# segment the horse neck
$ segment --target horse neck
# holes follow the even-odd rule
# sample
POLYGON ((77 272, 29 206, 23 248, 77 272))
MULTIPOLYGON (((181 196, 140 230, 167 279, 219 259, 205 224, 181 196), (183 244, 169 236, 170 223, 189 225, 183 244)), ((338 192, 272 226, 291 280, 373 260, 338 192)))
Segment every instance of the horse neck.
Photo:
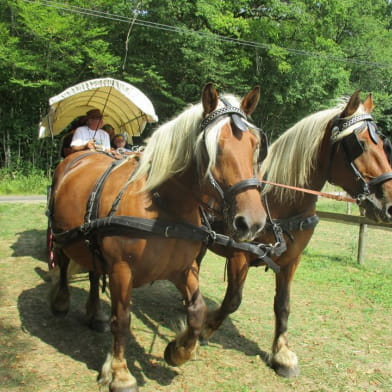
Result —
MULTIPOLYGON (((316 208, 317 196, 298 191, 293 191, 294 197, 290 203, 283 202, 272 194, 268 193, 268 201, 272 215, 276 218, 285 218, 306 213, 314 212, 316 208)), ((316 191, 321 191, 328 179, 328 173, 330 169, 331 150, 330 139, 330 132, 327 131, 321 143, 313 168, 309 174, 306 186, 303 188, 316 191)))
POLYGON ((193 165, 192 166, 180 174, 174 176, 157 188, 157 192, 159 195, 161 202, 161 207, 165 213, 191 223, 199 224, 200 222, 199 207, 201 198, 200 189, 198 182, 198 176, 193 165))

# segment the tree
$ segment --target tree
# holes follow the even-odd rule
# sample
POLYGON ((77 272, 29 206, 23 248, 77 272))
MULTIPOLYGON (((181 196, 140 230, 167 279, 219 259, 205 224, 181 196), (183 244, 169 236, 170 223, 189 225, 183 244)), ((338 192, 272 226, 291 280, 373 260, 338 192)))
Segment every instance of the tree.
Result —
POLYGON ((45 1, 0 0, 0 91, 2 98, 0 106, 0 166, 24 168, 26 160, 32 161, 34 167, 52 169, 58 148, 51 140, 37 141, 37 124, 48 109, 48 98, 81 81, 97 77, 109 76, 130 82, 147 94, 152 101, 161 121, 167 120, 189 103, 199 102, 201 87, 208 81, 214 82, 219 90, 234 93, 240 96, 252 86, 260 85, 262 90, 261 101, 253 117, 254 123, 263 125, 271 140, 295 122, 312 112, 331 105, 334 100, 361 88, 366 93, 373 90, 377 106, 374 113, 388 129, 392 129, 392 95, 391 2, 383 0, 235 0, 168 0, 164 2, 156 0, 97 0, 87 5, 83 0, 45 1))

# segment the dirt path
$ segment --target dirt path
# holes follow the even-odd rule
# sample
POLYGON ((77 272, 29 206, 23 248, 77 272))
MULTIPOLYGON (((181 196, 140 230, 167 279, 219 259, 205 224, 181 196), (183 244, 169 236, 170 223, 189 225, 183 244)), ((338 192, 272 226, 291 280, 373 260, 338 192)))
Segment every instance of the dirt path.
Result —
POLYGON ((0 203, 4 203, 9 202, 13 203, 16 202, 22 202, 26 203, 35 202, 46 202, 46 195, 12 195, 8 196, 0 196, 0 203))

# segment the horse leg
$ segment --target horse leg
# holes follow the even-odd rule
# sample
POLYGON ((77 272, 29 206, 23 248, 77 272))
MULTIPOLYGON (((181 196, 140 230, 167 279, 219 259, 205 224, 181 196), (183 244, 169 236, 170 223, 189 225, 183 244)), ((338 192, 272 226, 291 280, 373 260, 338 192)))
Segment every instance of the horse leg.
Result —
POLYGON ((249 265, 245 255, 241 254, 238 254, 228 260, 227 271, 227 275, 228 283, 224 299, 220 307, 219 308, 208 312, 206 321, 201 334, 201 344, 207 344, 213 334, 230 314, 235 312, 239 307, 241 303, 244 283, 249 269, 249 265))
POLYGON ((113 346, 112 353, 109 353, 103 367, 98 381, 101 386, 109 385, 110 392, 137 392, 138 390, 136 379, 132 375, 128 369, 125 357, 125 345, 129 332, 131 315, 130 314, 130 305, 132 286, 132 273, 130 267, 127 263, 114 263, 109 278, 109 284, 111 296, 111 320, 110 325, 113 336, 113 346))
POLYGON ((300 259, 300 255, 294 261, 283 268, 280 271, 276 276, 276 292, 274 300, 275 324, 275 334, 272 349, 272 355, 270 359, 270 365, 278 375, 285 377, 291 377, 298 376, 300 371, 296 354, 289 349, 287 329, 289 313, 290 313, 290 289, 292 280, 300 259))
POLYGON ((103 313, 101 306, 101 302, 99 296, 99 281, 100 275, 95 271, 89 271, 90 290, 88 300, 86 304, 86 313, 88 326, 92 329, 98 332, 108 332, 110 329, 108 317, 103 313))
POLYGON ((69 262, 70 261, 61 248, 54 248, 54 263, 59 266, 59 277, 53 281, 52 286, 50 297, 51 311, 56 316, 63 316, 67 314, 69 310, 70 301, 70 297, 68 285, 68 278, 67 273, 69 262))
POLYGON ((194 355, 198 346, 198 339, 201 333, 202 327, 205 322, 207 308, 203 298, 199 290, 198 271, 197 263, 195 261, 192 267, 186 274, 184 278, 183 283, 179 282, 174 282, 182 294, 186 304, 187 310, 187 328, 183 331, 178 333, 176 339, 168 344, 164 353, 164 357, 167 363, 172 366, 179 366, 193 358, 194 355))

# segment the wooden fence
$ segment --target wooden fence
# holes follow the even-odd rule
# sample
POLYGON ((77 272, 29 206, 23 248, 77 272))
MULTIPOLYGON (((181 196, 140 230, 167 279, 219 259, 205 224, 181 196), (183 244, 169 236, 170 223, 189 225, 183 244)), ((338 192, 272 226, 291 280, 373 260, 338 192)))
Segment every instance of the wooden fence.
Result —
POLYGON ((367 226, 375 226, 383 228, 387 230, 392 230, 392 224, 381 223, 377 223, 362 216, 358 216, 339 213, 328 212, 322 211, 317 211, 317 215, 324 220, 343 223, 350 224, 359 225, 358 251, 357 256, 357 260, 359 264, 362 264, 364 259, 365 254, 366 240, 366 236, 367 226))

